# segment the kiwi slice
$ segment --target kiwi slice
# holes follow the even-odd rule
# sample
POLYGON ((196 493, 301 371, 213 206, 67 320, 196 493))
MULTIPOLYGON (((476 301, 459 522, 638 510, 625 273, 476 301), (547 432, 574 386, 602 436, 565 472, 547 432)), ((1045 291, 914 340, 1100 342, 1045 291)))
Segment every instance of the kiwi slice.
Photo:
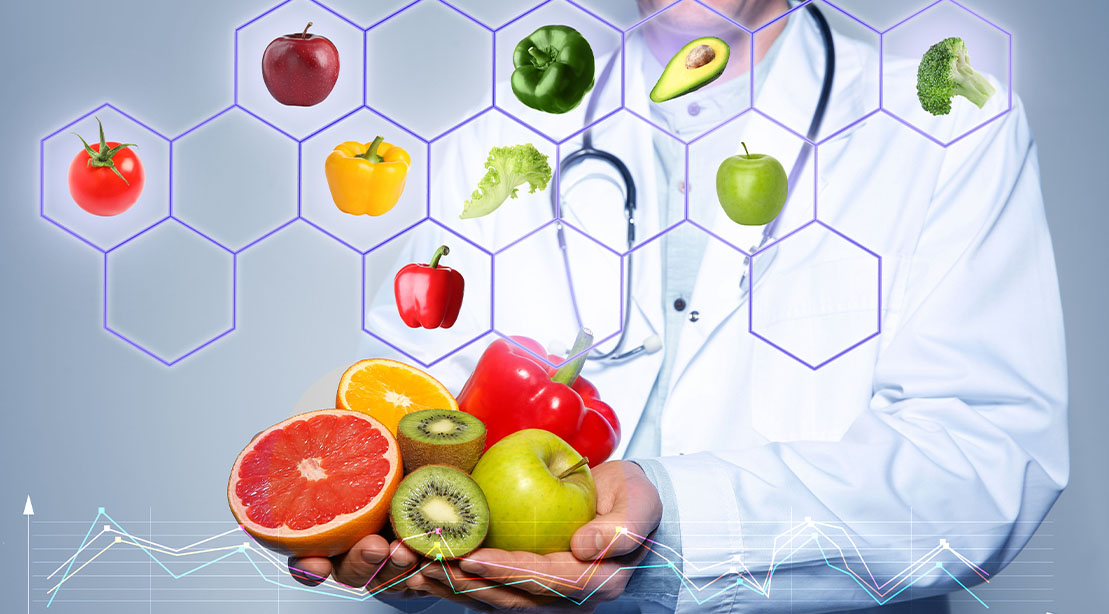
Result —
POLYGON ((479 547, 487 534, 490 514, 485 496, 479 485, 468 475, 455 467, 444 465, 426 465, 409 474, 399 485, 392 498, 390 515, 391 523, 396 534, 408 547, 428 557, 448 559, 464 556, 479 547))
POLYGON ((427 409, 406 414, 399 422, 397 437, 402 460, 407 473, 429 464, 442 464, 456 467, 468 473, 474 468, 484 449, 486 434, 485 425, 477 418, 465 412, 457 410, 427 409))

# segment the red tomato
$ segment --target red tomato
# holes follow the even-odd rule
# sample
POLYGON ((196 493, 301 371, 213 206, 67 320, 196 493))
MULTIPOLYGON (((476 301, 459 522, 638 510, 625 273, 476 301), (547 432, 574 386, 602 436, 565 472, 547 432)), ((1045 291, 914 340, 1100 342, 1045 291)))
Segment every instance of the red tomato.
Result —
POLYGON ((90 145, 85 144, 85 149, 79 152, 71 163, 68 173, 68 183, 70 194, 78 205, 87 212, 102 216, 113 216, 127 211, 138 199, 145 184, 145 173, 140 160, 127 144, 120 148, 118 142, 106 142, 101 128, 101 142, 90 145))

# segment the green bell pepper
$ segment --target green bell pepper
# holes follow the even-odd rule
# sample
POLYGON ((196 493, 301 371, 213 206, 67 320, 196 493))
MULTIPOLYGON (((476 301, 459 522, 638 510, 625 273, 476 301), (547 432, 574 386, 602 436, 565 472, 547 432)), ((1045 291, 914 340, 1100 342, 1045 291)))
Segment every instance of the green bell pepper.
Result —
POLYGON ((595 59, 590 45, 580 33, 571 27, 559 25, 548 25, 540 28, 518 43, 513 54, 514 71, 511 77, 512 90, 518 99, 527 106, 545 112, 557 114, 565 113, 577 107, 594 85, 595 59))

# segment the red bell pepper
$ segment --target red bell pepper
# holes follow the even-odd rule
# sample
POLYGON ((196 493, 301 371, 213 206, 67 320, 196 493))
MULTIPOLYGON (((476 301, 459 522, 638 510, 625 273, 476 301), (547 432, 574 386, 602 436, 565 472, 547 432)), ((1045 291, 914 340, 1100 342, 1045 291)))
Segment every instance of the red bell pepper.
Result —
MULTIPOLYGON (((591 467, 606 461, 621 440, 619 422, 612 408, 600 400, 598 390, 579 374, 585 360, 584 355, 563 364, 560 357, 548 355, 540 344, 527 337, 512 337, 522 346, 560 366, 554 369, 527 351, 503 339, 496 340, 487 347, 457 399, 460 409, 480 418, 487 427, 486 449, 507 435, 523 429, 538 428, 552 432, 566 441, 588 460, 591 467)), ((581 352, 592 344, 592 335, 584 329, 579 334, 570 355, 581 352)))
POLYGON ((394 278, 394 291, 396 303, 400 316, 407 326, 414 328, 450 328, 455 322, 459 314, 464 292, 464 279, 460 273, 446 266, 439 266, 439 261, 442 256, 449 254, 449 249, 446 245, 438 247, 429 265, 420 263, 408 264, 400 269, 394 278))

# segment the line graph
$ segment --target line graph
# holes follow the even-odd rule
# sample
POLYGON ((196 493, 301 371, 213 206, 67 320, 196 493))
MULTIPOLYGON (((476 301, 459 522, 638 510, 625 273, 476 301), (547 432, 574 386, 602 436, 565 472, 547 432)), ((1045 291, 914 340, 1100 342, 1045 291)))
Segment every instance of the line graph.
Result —
MULTIPOLYGON (((667 568, 677 576, 681 590, 700 605, 734 590, 744 590, 769 599, 774 595, 774 576, 802 550, 815 547, 826 566, 844 576, 844 587, 857 586, 878 605, 887 604, 922 580, 937 575, 950 579, 985 609, 990 607, 964 580, 990 582, 990 574, 970 560, 943 538, 932 548, 894 574, 880 580, 845 527, 805 518, 774 537, 769 563, 752 570, 741 556, 729 556, 715 562, 698 564, 668 546, 623 528, 606 547, 606 552, 623 534, 632 538, 665 562, 647 565, 631 565, 601 569, 602 560, 595 561, 576 577, 565 577, 482 561, 483 566, 502 568, 504 575, 482 574, 507 587, 531 582, 573 603, 584 604, 618 574, 645 568, 667 568), (947 566, 957 565, 957 575, 947 566)), ((144 553, 155 566, 172 580, 182 580, 216 564, 234 559, 244 562, 261 581, 278 587, 348 601, 367 601, 433 565, 441 568, 446 582, 458 595, 489 589, 488 585, 468 589, 443 558, 454 558, 444 542, 443 551, 391 578, 378 578, 385 566, 384 561, 366 585, 351 586, 327 577, 317 586, 306 586, 293 580, 285 557, 265 549, 237 525, 179 547, 136 536, 113 519, 104 509, 100 508, 77 548, 47 575, 46 605, 49 609, 60 592, 75 578, 95 567, 108 551, 128 548, 144 553)))

